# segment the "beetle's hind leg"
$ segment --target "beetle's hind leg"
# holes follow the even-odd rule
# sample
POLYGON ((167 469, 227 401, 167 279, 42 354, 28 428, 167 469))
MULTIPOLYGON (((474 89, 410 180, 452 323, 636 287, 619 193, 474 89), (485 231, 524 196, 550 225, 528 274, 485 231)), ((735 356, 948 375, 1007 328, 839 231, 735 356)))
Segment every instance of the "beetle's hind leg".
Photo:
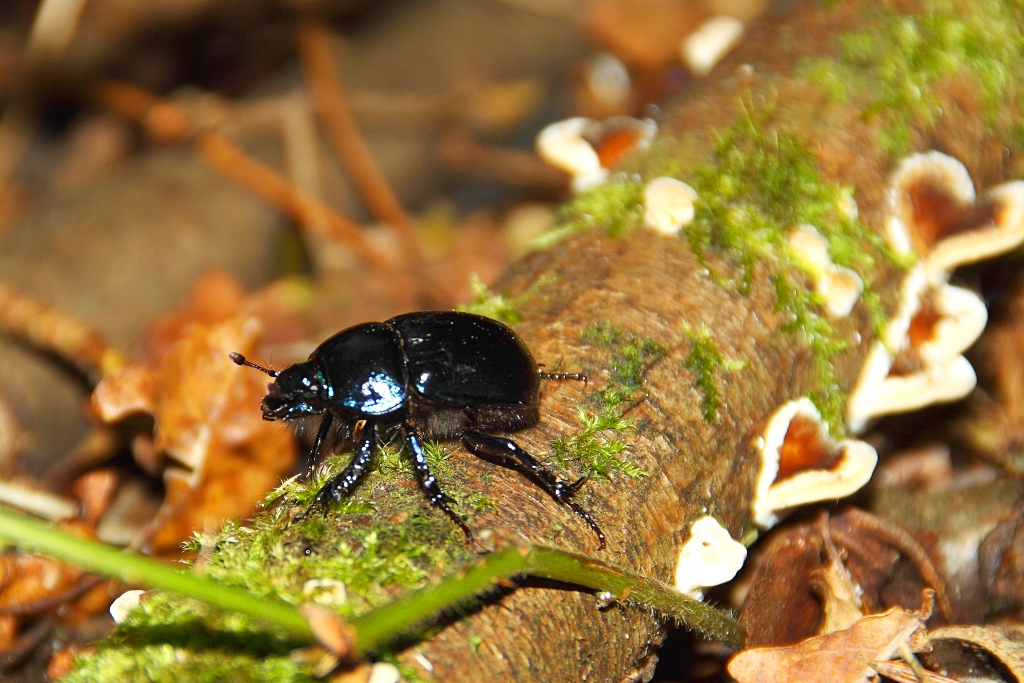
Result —
POLYGON ((407 421, 403 425, 403 432, 413 454, 413 467, 420 487, 427 496, 431 505, 440 509, 458 525, 468 539, 472 539, 472 532, 460 516, 450 509, 447 503, 452 501, 441 489, 436 478, 430 471, 421 439, 412 424, 407 421))
POLYGON ((512 440, 475 431, 465 431, 462 436, 463 443, 474 454, 496 460, 504 466, 511 466, 527 474, 557 501, 569 508, 585 521, 598 536, 601 550, 605 548, 605 535, 589 513, 571 498, 587 479, 583 477, 571 483, 560 480, 545 466, 512 440))
MULTIPOLYGON (((324 484, 317 494, 311 509, 316 508, 326 511, 331 503, 339 501, 350 492, 367 472, 376 446, 376 431, 372 423, 365 422, 355 430, 356 448, 352 459, 343 471, 324 484)), ((330 424, 328 417, 324 417, 324 424, 330 424)))

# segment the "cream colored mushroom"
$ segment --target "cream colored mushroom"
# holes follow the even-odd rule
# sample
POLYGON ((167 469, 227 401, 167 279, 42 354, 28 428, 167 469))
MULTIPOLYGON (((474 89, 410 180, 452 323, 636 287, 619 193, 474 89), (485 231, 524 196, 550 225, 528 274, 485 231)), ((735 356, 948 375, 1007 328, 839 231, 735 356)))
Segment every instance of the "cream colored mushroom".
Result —
POLYGON ((910 341, 925 364, 938 364, 951 361, 968 349, 980 336, 987 323, 987 310, 983 300, 972 291, 949 285, 944 285, 929 291, 930 295, 911 321, 909 332, 910 341))
POLYGON ((399 683, 401 676, 400 672, 396 666, 388 662, 377 662, 372 665, 367 683, 399 683))
POLYGON ((744 30, 743 22, 730 16, 720 15, 708 20, 682 41, 680 48, 682 61, 694 74, 702 76, 710 72, 717 63, 739 42, 744 30))
POLYGON ((849 315, 863 291, 863 281, 855 271, 844 267, 836 267, 831 271, 826 273, 815 281, 816 293, 824 300, 826 311, 832 318, 841 318, 849 315))
POLYGON ((583 192, 604 182, 612 168, 628 153, 648 147, 657 130, 657 124, 651 119, 638 119, 626 116, 616 116, 600 122, 581 117, 573 118, 551 124, 539 133, 535 144, 538 155, 546 162, 569 173, 572 177, 572 187, 575 192, 583 192))
POLYGON ((822 421, 819 411, 808 398, 802 397, 784 403, 773 412, 756 444, 761 463, 752 503, 752 515, 755 523, 766 528, 774 525, 784 511, 797 506, 846 497, 860 489, 869 480, 877 462, 875 449, 863 441, 845 440, 836 444, 828 433, 828 425, 822 421))
POLYGON ((973 292, 946 284, 927 287, 924 265, 920 264, 908 272, 901 290, 901 300, 897 314, 888 324, 885 342, 875 342, 870 348, 853 391, 849 395, 846 408, 846 424, 853 433, 861 432, 871 419, 883 415, 909 411, 933 404, 957 400, 971 391, 976 384, 976 375, 969 362, 961 355, 980 335, 987 321, 987 311, 983 301, 973 292))
POLYGON ((933 208, 919 201, 925 192, 942 200, 943 208, 952 203, 962 205, 973 204, 975 200, 974 185, 967 170, 961 162, 954 158, 936 151, 914 154, 902 160, 891 178, 888 193, 888 215, 886 225, 887 236, 891 247, 897 252, 926 254, 936 239, 941 237, 936 233, 937 225, 924 225, 923 220, 933 220, 933 208))
POLYGON ((811 274, 814 280, 815 291, 822 300, 829 316, 838 318, 848 316, 863 291, 863 282, 857 273, 848 268, 835 266, 830 258, 828 241, 810 224, 801 224, 792 229, 787 236, 788 244, 801 266, 811 274))
POLYGON ((115 623, 120 624, 124 622, 129 612, 140 604, 142 595, 146 592, 143 590, 134 589, 136 590, 129 590, 123 593, 110 604, 109 611, 115 623))
POLYGON ((598 154, 589 142, 582 137, 583 130, 592 122, 582 116, 550 124, 538 134, 535 145, 538 154, 545 162, 570 174, 573 178, 573 189, 579 193, 603 182, 608 174, 608 170, 602 167, 598 154))
POLYGON ((967 169, 956 158, 934 151, 909 156, 902 161, 891 179, 888 195, 887 237, 893 249, 900 253, 916 252, 924 261, 929 282, 940 285, 956 267, 993 257, 1019 246, 1024 240, 1024 182, 1014 181, 990 189, 979 200, 967 169))
POLYGON ((974 231, 949 237, 937 244, 928 258, 929 279, 934 282, 945 280, 956 267, 994 257, 1018 247, 1024 240, 1024 181, 1014 181, 991 188, 985 193, 981 216, 990 216, 974 231))
POLYGON ((650 182, 645 189, 644 198, 644 225, 655 231, 667 235, 675 235, 693 220, 695 214, 694 203, 697 198, 697 193, 691 186, 679 180, 668 177, 659 177, 650 182))
POLYGON ((694 522, 690 528, 690 537, 680 551, 675 573, 675 587, 681 592, 699 600, 703 598, 703 588, 720 585, 731 580, 743 565, 747 554, 746 548, 731 537, 729 533, 717 520, 710 516, 705 516, 694 522))

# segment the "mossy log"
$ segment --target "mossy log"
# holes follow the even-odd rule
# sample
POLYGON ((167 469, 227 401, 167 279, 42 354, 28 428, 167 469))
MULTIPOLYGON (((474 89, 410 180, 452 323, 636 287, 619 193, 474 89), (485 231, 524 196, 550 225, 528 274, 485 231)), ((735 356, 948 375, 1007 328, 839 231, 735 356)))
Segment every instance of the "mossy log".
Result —
MULTIPOLYGON (((834 438, 845 436, 848 397, 874 344, 892 330, 907 275, 928 256, 901 253, 882 239, 892 210, 892 176, 906 155, 936 149, 960 161, 981 191, 1021 174, 1020 94, 1009 75, 1024 71, 1021 18, 1011 2, 916 3, 781 2, 750 30, 736 51, 665 113, 653 148, 627 162, 628 170, 565 208, 562 240, 516 264, 497 287, 520 320, 515 327, 547 370, 589 373, 588 384, 545 383, 539 427, 514 434, 517 442, 568 477, 595 474, 576 497, 608 535, 604 552, 589 527, 517 473, 503 470, 452 446, 435 459, 442 484, 469 517, 478 539, 468 546, 443 514, 428 511, 397 456, 373 473, 350 505, 328 521, 283 525, 287 512, 271 513, 251 532, 223 531, 205 566, 213 576, 298 601, 309 578, 334 576, 348 585, 348 610, 355 613, 455 569, 513 531, 539 543, 586 553, 670 584, 693 522, 710 514, 736 539, 750 543, 767 523, 755 517, 764 429, 778 407, 801 396, 812 400, 834 438), (792 227, 809 222, 826 238, 834 264, 855 270, 866 288, 848 315, 829 316, 815 287, 816 269, 803 266, 786 239, 792 227), (692 185, 698 193, 695 221, 674 238, 643 229, 642 183, 669 174, 692 185)), ((566 586, 527 580, 442 621, 395 656, 409 674, 442 681, 624 681, 649 679, 666 624, 653 611, 623 606, 604 608, 597 597, 566 586)), ((115 660, 103 647, 76 672, 80 677, 115 660)), ((120 646, 154 645, 137 631, 120 646)), ((182 660, 166 669, 196 673, 182 660)), ((996 210, 975 219, 991 223, 996 210)))

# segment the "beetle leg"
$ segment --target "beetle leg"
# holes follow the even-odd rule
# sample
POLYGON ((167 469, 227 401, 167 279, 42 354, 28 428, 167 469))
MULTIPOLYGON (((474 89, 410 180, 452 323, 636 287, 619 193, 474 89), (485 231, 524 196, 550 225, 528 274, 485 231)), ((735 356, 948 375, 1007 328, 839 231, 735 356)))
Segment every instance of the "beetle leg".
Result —
POLYGON ((451 510, 447 503, 452 500, 441 490, 436 478, 430 471, 421 440, 413 425, 407 421, 403 425, 404 436, 413 453, 413 460, 414 470, 420 487, 427 496, 431 505, 440 509, 454 521, 461 528, 468 540, 472 538, 471 530, 459 516, 451 510))
POLYGON ((598 536, 601 549, 605 549, 605 535, 587 511, 570 498, 584 484, 588 477, 583 477, 570 484, 559 479, 546 467, 512 440, 504 438, 473 431, 465 431, 462 436, 463 444, 475 454, 497 459, 502 465, 514 467, 526 473, 557 501, 569 508, 585 521, 598 536))
POLYGON ((551 373, 540 371, 539 374, 540 379, 545 380, 563 381, 566 380, 575 380, 584 382, 584 388, 586 388, 589 378, 587 374, 583 373, 551 373))
POLYGON ((308 465, 309 479, 312 480, 319 453, 328 435, 334 419, 334 416, 329 412, 325 412, 316 434, 308 459, 308 465))
MULTIPOLYGON (((358 440, 353 458, 343 471, 326 483, 318 492, 312 507, 317 507, 326 511, 331 502, 338 502, 351 491, 368 470, 376 446, 376 435, 372 423, 367 423, 357 435, 358 440)), ((325 417, 325 423, 329 422, 325 417)))
POLYGON ((567 495, 570 496, 574 495, 589 479, 589 475, 584 475, 571 484, 565 485, 565 490, 568 492, 567 495))

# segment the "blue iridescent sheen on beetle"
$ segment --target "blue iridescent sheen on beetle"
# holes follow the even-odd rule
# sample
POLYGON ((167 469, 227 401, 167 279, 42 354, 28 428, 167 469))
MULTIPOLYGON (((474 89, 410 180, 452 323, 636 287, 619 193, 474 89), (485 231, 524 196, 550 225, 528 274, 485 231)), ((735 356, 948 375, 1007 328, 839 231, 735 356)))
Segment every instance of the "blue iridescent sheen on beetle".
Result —
POLYGON ((536 425, 539 420, 539 388, 541 379, 583 379, 583 375, 541 373, 529 349, 510 328, 490 318, 459 312, 416 312, 395 317, 383 322, 357 325, 332 336, 315 349, 307 361, 276 372, 248 362, 239 353, 230 354, 234 362, 260 369, 275 378, 262 402, 264 420, 290 420, 309 415, 323 415, 310 455, 311 467, 337 421, 342 440, 356 451, 350 464, 319 491, 313 506, 323 508, 347 495, 366 472, 383 434, 397 428, 412 452, 414 469, 420 486, 432 504, 446 513, 468 536, 472 534, 462 519, 451 510, 446 496, 431 473, 423 449, 423 439, 460 439, 469 451, 485 459, 521 471, 554 498, 585 520, 605 546, 605 536, 588 512, 570 498, 586 481, 564 482, 512 440, 486 432, 515 431, 536 425))

